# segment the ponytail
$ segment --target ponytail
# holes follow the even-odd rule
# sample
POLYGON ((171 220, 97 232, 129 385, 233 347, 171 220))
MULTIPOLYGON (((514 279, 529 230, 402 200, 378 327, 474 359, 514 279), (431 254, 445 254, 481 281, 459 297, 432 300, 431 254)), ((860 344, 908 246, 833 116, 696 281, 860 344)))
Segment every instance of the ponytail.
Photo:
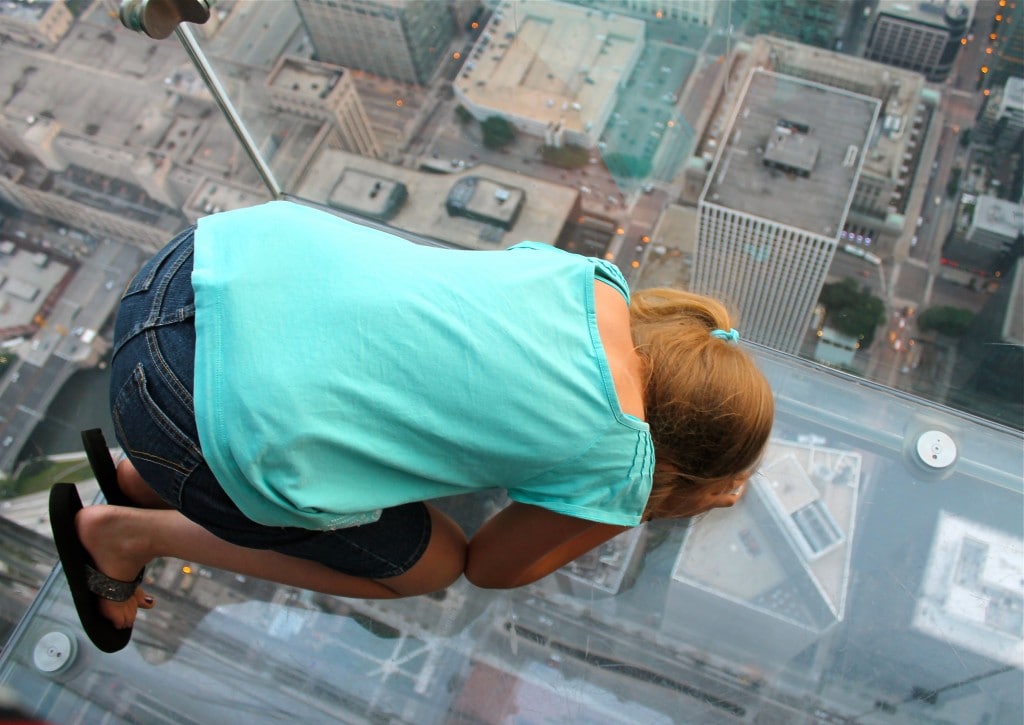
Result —
POLYGON ((665 287, 633 292, 630 309, 632 334, 637 351, 646 361, 645 410, 655 448, 656 463, 652 493, 647 506, 646 518, 692 516, 692 504, 709 489, 749 472, 756 465, 767 442, 774 416, 774 405, 769 385, 749 354, 738 344, 732 318, 723 304, 711 298, 665 287))

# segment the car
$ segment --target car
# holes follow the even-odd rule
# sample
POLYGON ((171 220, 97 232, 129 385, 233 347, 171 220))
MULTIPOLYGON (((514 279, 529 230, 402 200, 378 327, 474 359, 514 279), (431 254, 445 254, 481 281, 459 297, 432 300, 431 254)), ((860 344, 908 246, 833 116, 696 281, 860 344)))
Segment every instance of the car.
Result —
POLYGON ((3 447, 8 447, 12 444, 14 439, 13 436, 8 435, 4 438, 3 443, 3 447))

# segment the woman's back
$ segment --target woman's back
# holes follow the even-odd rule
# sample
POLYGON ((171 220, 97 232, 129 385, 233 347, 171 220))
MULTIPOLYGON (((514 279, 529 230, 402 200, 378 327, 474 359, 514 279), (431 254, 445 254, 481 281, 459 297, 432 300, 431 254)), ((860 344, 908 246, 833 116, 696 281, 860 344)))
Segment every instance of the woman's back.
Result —
POLYGON ((635 525, 646 499, 654 459, 636 380, 639 375, 620 324, 598 326, 595 296, 612 315, 629 317, 622 294, 594 281, 596 273, 625 291, 625 283, 613 266, 534 243, 494 252, 468 252, 420 246, 292 204, 279 202, 201 220, 196 239, 196 414, 205 455, 225 489, 251 518, 269 523, 330 527, 344 523, 338 512, 355 513, 492 485, 507 488, 514 499, 609 523, 635 525), (600 341, 617 333, 611 364, 600 341), (620 409, 615 384, 623 384, 627 415, 620 409))

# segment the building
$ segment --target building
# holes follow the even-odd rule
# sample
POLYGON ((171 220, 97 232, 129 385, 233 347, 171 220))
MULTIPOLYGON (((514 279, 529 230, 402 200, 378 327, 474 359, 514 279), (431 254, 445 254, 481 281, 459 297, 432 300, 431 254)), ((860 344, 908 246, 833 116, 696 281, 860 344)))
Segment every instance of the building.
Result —
POLYGON ((966 4, 958 2, 879 3, 873 26, 864 54, 867 59, 922 73, 930 82, 941 82, 947 79, 971 20, 971 13, 966 4))
POLYGON ((895 252, 899 244, 909 244, 911 235, 906 221, 919 217, 927 200, 925 192, 939 137, 931 122, 940 97, 927 87, 921 74, 774 37, 759 36, 747 47, 739 47, 731 60, 730 79, 720 90, 717 104, 710 104, 706 119, 698 131, 701 137, 684 173, 683 198, 695 204, 703 188, 744 77, 753 67, 760 67, 812 82, 877 99, 881 104, 879 125, 870 140, 851 205, 841 235, 844 241, 862 245, 882 257, 895 252))
POLYGON ((674 563, 665 625, 694 646, 741 651, 740 661, 751 662, 767 672, 793 657, 844 619, 854 543, 853 537, 863 461, 860 453, 824 447, 823 440, 806 443, 778 439, 771 441, 757 475, 750 481, 748 494, 728 513, 711 512, 704 518, 715 520, 690 528, 674 563), (724 613, 733 624, 726 642, 705 639, 707 620, 721 619, 724 613))
MULTIPOLYGON (((190 221, 215 208, 225 209, 268 197, 253 167, 243 162, 233 132, 216 113, 216 104, 196 70, 184 64, 176 43, 156 43, 135 33, 123 32, 108 3, 93 3, 61 41, 59 54, 48 54, 13 43, 5 44, 0 69, 0 88, 7 88, 0 103, 0 198, 13 206, 102 238, 130 240, 142 249, 154 251, 190 221), (103 72, 95 72, 97 57, 103 57, 103 72), (97 55, 97 37, 101 37, 103 52, 97 55)), ((309 157, 321 143, 343 148, 359 139, 359 104, 343 76, 315 111, 271 114, 274 87, 266 84, 263 72, 252 88, 255 110, 265 122, 255 143, 273 151, 275 172, 286 184, 303 171, 309 157)), ((331 67, 316 70, 325 83, 331 78, 331 67)), ((281 91, 275 101, 285 106, 287 93, 281 91)), ((259 25, 246 33, 265 34, 259 25)))
POLYGON ((855 337, 841 333, 833 328, 825 326, 817 332, 818 337, 813 356, 815 360, 830 366, 850 369, 854 368, 854 358, 857 351, 860 347, 860 343, 855 337))
POLYGON ((1020 202, 1013 202, 1000 199, 990 194, 983 194, 962 206, 953 231, 943 249, 943 262, 947 267, 984 278, 1008 271, 1006 265, 1012 255, 1019 236, 1024 233, 1024 209, 1020 202))
POLYGON ((978 197, 971 222, 966 234, 966 241, 992 251, 1000 253, 1009 251, 1019 235, 1024 234, 1024 208, 1020 203, 1008 202, 986 194, 978 197))
POLYGON ((652 0, 569 0, 576 4, 605 11, 655 19, 659 21, 679 21, 697 23, 706 26, 712 26, 716 13, 722 4, 719 0, 670 0, 662 2, 652 2, 652 0))
POLYGON ((766 33, 822 48, 831 49, 836 46, 841 30, 845 25, 855 5, 847 0, 755 0, 747 3, 747 34, 752 35, 766 33))
POLYGON ((405 184, 391 179, 355 169, 346 169, 342 173, 327 199, 327 204, 331 207, 342 211, 378 221, 389 221, 399 212, 409 193, 405 184))
POLYGON ((606 542, 569 563, 558 572, 564 577, 570 590, 582 596, 595 591, 606 594, 615 594, 621 590, 631 575, 635 575, 635 567, 638 565, 644 551, 643 540, 647 531, 639 526, 606 542))
POLYGON ((500 250, 524 240, 557 245, 568 222, 580 216, 579 191, 556 183, 526 176, 485 164, 450 174, 441 174, 409 169, 335 149, 323 148, 314 157, 295 194, 303 199, 378 222, 386 219, 391 230, 468 249, 500 250))
POLYGON ((959 409, 966 410, 983 417, 995 420, 1018 430, 1024 430, 1024 378, 1020 373, 1024 366, 1024 257, 1018 256, 1004 275, 999 287, 976 316, 966 334, 960 339, 956 349, 956 362, 953 373, 955 384, 950 387, 949 403, 959 409))
POLYGON ((424 85, 431 79, 442 60, 448 57, 449 45, 455 34, 455 22, 446 5, 418 0, 295 0, 304 25, 313 43, 317 60, 364 71, 403 82, 424 85))
POLYGON ((1005 153, 1019 152, 1024 131, 1024 78, 1017 76, 1010 76, 1000 88, 996 88, 985 100, 983 107, 979 112, 977 131, 978 142, 990 145, 996 150, 1005 153))
POLYGON ((992 44, 993 50, 991 67, 987 76, 986 86, 990 88, 1000 86, 1010 77, 1024 75, 1024 11, 1024 7, 1015 2, 999 6, 999 10, 992 23, 988 39, 992 44))
POLYGON ((912 624, 917 630, 1007 665, 1016 666, 1024 656, 1021 621, 1024 601, 1019 583, 1024 577, 1024 562, 1019 555, 1024 539, 941 510, 912 624))
POLYGON ((331 124, 335 132, 332 146, 373 158, 382 154, 368 117, 348 71, 340 66, 304 60, 282 55, 266 81, 273 107, 278 110, 331 124))
POLYGON ((445 201, 445 207, 449 215, 455 217, 463 217, 497 227, 507 231, 514 226, 526 201, 526 194, 523 189, 495 182, 487 178, 474 175, 461 177, 450 190, 445 201))
POLYGON ((749 76, 733 110, 698 205, 699 223, 693 282, 695 291, 720 297, 739 309, 742 332, 747 339, 795 353, 807 328, 848 213, 881 103, 872 98, 756 68, 749 76))
POLYGON ((539 3, 515 1, 503 3, 495 10, 458 74, 452 89, 463 106, 480 121, 496 115, 505 118, 521 132, 544 139, 549 146, 571 144, 589 148, 596 144, 611 117, 621 87, 626 83, 644 48, 645 22, 634 18, 598 12, 562 3, 539 3))
POLYGON ((6 0, 0 4, 0 37, 6 37, 16 42, 30 46, 52 48, 67 34, 74 22, 74 17, 64 0, 45 0, 41 2, 34 0, 6 0))
POLYGON ((110 204, 99 206, 92 202, 96 198, 80 193, 87 187, 80 182, 85 180, 106 182, 110 179, 92 176, 80 169, 72 169, 66 177, 48 172, 37 164, 0 161, 0 200, 4 200, 20 209, 88 231, 96 236, 130 240, 142 249, 154 252, 167 242, 174 230, 182 228, 183 218, 156 204, 141 205, 120 209, 116 200, 112 199, 110 204))

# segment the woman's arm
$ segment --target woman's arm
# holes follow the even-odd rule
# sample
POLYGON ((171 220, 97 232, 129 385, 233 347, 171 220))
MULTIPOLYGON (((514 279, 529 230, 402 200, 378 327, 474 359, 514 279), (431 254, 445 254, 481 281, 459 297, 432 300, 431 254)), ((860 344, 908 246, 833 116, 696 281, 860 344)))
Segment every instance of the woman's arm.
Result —
POLYGON ((556 513, 536 506, 514 502, 485 523, 469 542, 465 576, 474 585, 484 588, 514 588, 536 581, 629 528, 595 522, 556 513))

